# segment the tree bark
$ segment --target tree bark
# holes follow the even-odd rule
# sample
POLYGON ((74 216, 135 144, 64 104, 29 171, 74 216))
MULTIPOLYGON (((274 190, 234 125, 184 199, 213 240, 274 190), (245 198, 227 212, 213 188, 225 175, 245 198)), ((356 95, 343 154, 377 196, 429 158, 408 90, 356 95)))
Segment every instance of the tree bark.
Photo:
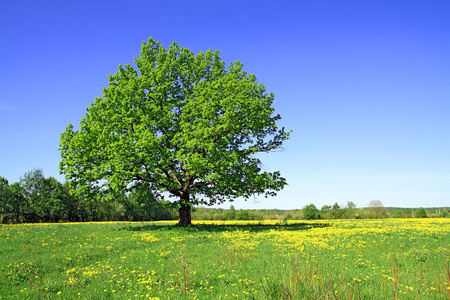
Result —
POLYGON ((181 198, 181 205, 179 209, 179 225, 184 226, 192 225, 191 224, 191 208, 189 204, 189 194, 185 195, 182 195, 181 198))

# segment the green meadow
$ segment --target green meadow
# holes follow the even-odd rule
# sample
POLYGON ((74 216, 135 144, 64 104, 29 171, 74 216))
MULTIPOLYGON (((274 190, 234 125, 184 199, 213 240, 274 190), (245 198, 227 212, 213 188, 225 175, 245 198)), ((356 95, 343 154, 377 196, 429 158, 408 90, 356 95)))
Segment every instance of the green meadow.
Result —
POLYGON ((180 227, 173 222, 122 222, 0 225, 0 299, 450 299, 450 218, 419 219, 347 220, 293 221, 286 222, 272 221, 248 222, 244 221, 196 222, 192 226, 180 227))

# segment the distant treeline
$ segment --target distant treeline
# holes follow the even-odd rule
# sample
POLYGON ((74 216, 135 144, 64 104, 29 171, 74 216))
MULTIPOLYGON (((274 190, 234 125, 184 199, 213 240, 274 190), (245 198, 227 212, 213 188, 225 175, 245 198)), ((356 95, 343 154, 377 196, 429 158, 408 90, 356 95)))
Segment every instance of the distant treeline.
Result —
POLYGON ((415 218, 438 217, 448 217, 450 214, 446 207, 434 208, 407 208, 383 207, 377 199, 376 205, 362 208, 358 208, 351 202, 343 207, 336 203, 332 206, 325 205, 320 210, 313 204, 308 205, 300 209, 285 210, 275 209, 245 210, 236 210, 233 205, 229 209, 200 207, 198 208, 193 208, 192 219, 201 220, 299 220, 332 219, 368 219, 391 218, 415 218))
MULTIPOLYGON (((170 220, 177 219, 178 215, 177 208, 165 201, 157 198, 153 192, 140 185, 121 195, 107 196, 96 201, 90 201, 73 195, 67 183, 62 184, 52 177, 45 178, 41 169, 35 169, 28 172, 17 182, 10 184, 7 179, 0 177, 0 223, 71 222, 98 221, 137 221, 170 220)), ((320 219, 359 219, 380 218, 445 217, 449 216, 448 208, 406 208, 384 207, 380 200, 372 200, 366 208, 357 208, 353 202, 348 202, 346 206, 340 206, 337 202, 333 205, 324 205, 320 210, 312 203, 300 209, 286 210, 272 209, 250 210, 237 210, 231 205, 229 209, 198 207, 192 207, 192 220, 279 220, 283 221, 305 219, 309 220, 320 219)))
POLYGON ((131 220, 138 221, 161 220, 169 220, 177 218, 176 210, 164 201, 155 199, 151 193, 141 189, 135 189, 130 192, 106 201, 107 199, 96 201, 86 201, 82 198, 72 195, 68 183, 62 184, 52 177, 45 178, 41 169, 35 169, 25 174, 18 182, 10 184, 7 179, 0 177, 0 222, 7 223, 65 222, 102 221, 114 221, 131 220))

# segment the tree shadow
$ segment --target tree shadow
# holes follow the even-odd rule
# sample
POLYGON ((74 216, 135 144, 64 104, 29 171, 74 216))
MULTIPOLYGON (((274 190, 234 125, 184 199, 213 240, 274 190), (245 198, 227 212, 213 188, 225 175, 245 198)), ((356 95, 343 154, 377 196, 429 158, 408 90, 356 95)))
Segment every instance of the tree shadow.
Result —
POLYGON ((262 232, 271 230, 284 231, 296 231, 309 230, 315 228, 324 228, 332 225, 328 223, 298 223, 284 224, 280 222, 276 224, 252 223, 253 224, 198 224, 187 226, 181 226, 177 224, 151 224, 140 226, 127 225, 119 230, 140 231, 170 231, 201 232, 213 232, 236 231, 262 232))

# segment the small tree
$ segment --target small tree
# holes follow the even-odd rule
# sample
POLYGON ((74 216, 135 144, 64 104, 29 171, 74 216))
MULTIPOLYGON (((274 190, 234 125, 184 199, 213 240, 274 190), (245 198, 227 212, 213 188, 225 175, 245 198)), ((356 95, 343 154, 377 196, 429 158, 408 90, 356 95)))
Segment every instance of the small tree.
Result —
POLYGON ((325 205, 321 208, 320 213, 321 218, 327 218, 329 217, 329 213, 332 207, 329 205, 325 205))
POLYGON ((427 211, 423 208, 421 208, 417 213, 417 218, 427 218, 428 216, 427 211))
POLYGON ((135 59, 136 68, 130 65, 119 66, 119 72, 109 76, 109 86, 103 90, 103 97, 96 98, 77 130, 70 124, 61 136, 60 148, 62 159, 60 170, 71 183, 77 194, 91 197, 111 189, 120 193, 137 182, 153 186, 156 190, 165 191, 177 199, 172 202, 179 207, 179 223, 184 226, 191 223, 190 204, 203 204, 210 205, 241 197, 246 199, 255 194, 274 195, 286 185, 286 180, 277 172, 262 172, 260 159, 254 154, 280 149, 283 141, 289 138, 289 133, 277 127, 277 122, 282 117, 273 114, 273 93, 267 94, 264 86, 256 81, 256 77, 245 72, 239 62, 231 64, 227 70, 217 51, 195 54, 185 48, 181 48, 174 42, 167 50, 150 38, 147 43, 143 43, 139 58, 135 59))
POLYGON ((341 219, 345 212, 336 201, 335 203, 332 207, 330 211, 331 218, 336 219, 341 219))
POLYGON ((369 213, 369 217, 372 218, 383 218, 387 217, 387 213, 385 208, 380 200, 371 200, 368 205, 369 213))
POLYGON ((42 169, 33 169, 33 170, 26 172, 23 177, 20 178, 20 184, 23 188, 23 195, 26 200, 27 204, 24 208, 24 217, 27 222, 35 222, 44 221, 44 216, 46 216, 47 200, 44 193, 45 179, 42 169))
POLYGON ((44 179, 43 184, 43 190, 42 192, 45 205, 42 205, 42 210, 45 214, 41 217, 46 221, 57 222, 62 220, 64 221, 68 221, 72 206, 70 195, 65 189, 64 186, 53 177, 49 177, 44 179))
POLYGON ((7 179, 3 177, 0 177, 0 222, 8 222, 12 220, 11 214, 12 212, 12 204, 13 196, 9 186, 9 183, 7 179))
POLYGON ((26 216, 29 215, 29 207, 28 202, 25 196, 25 189, 21 186, 19 182, 15 182, 9 186, 12 196, 10 204, 10 220, 15 223, 19 223, 25 221, 30 222, 30 220, 26 219, 26 216))
POLYGON ((345 209, 345 218, 349 218, 350 219, 355 218, 356 212, 356 204, 354 202, 350 201, 346 203, 348 204, 347 205, 345 209))
POLYGON ((236 211, 234 206, 232 205, 231 205, 229 210, 225 213, 225 218, 228 220, 234 220, 236 217, 236 211))
POLYGON ((309 205, 307 205, 304 209, 303 215, 306 220, 315 220, 319 218, 320 216, 320 212, 313 203, 309 205))

